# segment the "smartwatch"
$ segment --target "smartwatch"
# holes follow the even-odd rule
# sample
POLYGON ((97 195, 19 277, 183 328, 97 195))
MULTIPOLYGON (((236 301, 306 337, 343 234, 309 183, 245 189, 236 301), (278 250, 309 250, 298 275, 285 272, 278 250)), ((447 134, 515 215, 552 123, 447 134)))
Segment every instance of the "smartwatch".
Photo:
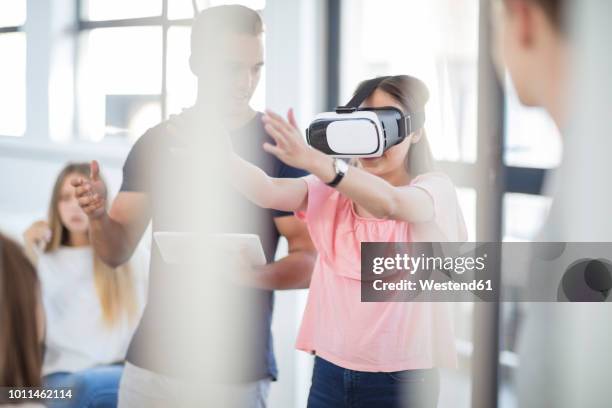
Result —
POLYGON ((336 187, 340 182, 348 171, 349 165, 344 161, 338 158, 334 158, 333 164, 334 170, 336 174, 335 178, 330 182, 326 184, 331 187, 336 187))

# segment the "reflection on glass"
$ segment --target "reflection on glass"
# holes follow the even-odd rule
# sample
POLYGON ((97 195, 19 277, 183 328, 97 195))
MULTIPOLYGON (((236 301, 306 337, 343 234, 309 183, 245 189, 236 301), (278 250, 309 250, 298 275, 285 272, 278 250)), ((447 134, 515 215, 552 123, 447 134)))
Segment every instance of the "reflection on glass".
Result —
POLYGON ((24 24, 26 20, 26 0, 2 0, 0 3, 0 27, 11 27, 20 26, 24 24))
POLYGON ((26 108, 25 104, 26 96, 25 78, 26 72, 26 38, 25 33, 17 32, 19 33, 12 33, 0 34, 0 55, 2 55, 2 62, 0 65, 0 135, 5 136, 22 136, 25 131, 25 112, 26 108))
POLYGON ((379 75, 408 74, 423 79, 430 91, 430 99, 427 108, 427 132, 436 159, 472 162, 476 161, 476 125, 478 26, 478 2, 471 1, 445 0, 422 1, 414 0, 397 1, 389 0, 358 0, 344 6, 342 19, 343 35, 341 70, 341 103, 346 102, 360 80, 379 75))
MULTIPOLYGON (((124 19, 156 16, 160 16, 162 12, 162 0, 82 0, 82 19, 97 21, 102 20, 124 19)), ((177 0, 170 0, 171 3, 177 0)))
POLYGON ((548 114, 541 108, 531 108, 523 106, 518 99, 516 92, 509 79, 506 77, 506 107, 505 132, 506 136, 504 158, 506 165, 524 167, 553 168, 559 165, 562 154, 562 143, 560 134, 556 126, 548 114))
POLYGON ((161 107, 160 103, 162 54, 161 49, 161 27, 127 27, 97 29, 83 33, 77 92, 78 102, 79 128, 81 135, 97 142, 106 136, 127 137, 133 140, 142 134, 147 129, 161 120, 161 107))
POLYGON ((507 193, 504 197, 504 216, 503 231, 504 241, 531 241, 535 239, 543 224, 546 219, 552 201, 550 197, 535 195, 512 193, 507 193))

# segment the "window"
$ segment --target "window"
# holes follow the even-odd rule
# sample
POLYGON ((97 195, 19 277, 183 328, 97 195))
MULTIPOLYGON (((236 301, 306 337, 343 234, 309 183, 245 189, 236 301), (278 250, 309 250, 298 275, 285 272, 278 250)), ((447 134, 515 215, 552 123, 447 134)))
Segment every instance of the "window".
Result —
POLYGON ((81 16, 84 20, 93 21, 115 20, 159 16, 162 14, 162 0, 83 0, 81 3, 81 16))
POLYGON ((427 2, 415 0, 398 1, 388 0, 360 0, 348 2, 344 6, 342 23, 343 31, 341 50, 342 55, 341 70, 340 103, 346 102, 360 81, 379 75, 408 74, 417 77, 426 83, 430 92, 430 98, 426 107, 428 136, 436 159, 471 162, 476 161, 476 93, 478 46, 478 3, 471 1, 438 0, 427 2))
POLYGON ((26 0, 3 0, 0 4, 0 55, 2 55, 2 62, 0 66, 0 120, 0 136, 22 136, 26 129, 26 35, 23 29, 26 18, 26 0))
POLYGON ((550 207, 552 202, 551 198, 539 195, 533 195, 517 193, 506 193, 504 197, 504 241, 532 241, 537 238, 537 235, 542 228, 544 222, 547 218, 550 207))
POLYGON ((81 38, 81 63, 79 67, 78 90, 79 106, 83 107, 79 112, 80 132, 96 142, 105 136, 128 137, 132 139, 161 120, 161 85, 162 31, 160 27, 148 26, 146 27, 122 27, 100 28, 86 31, 81 38))
MULTIPOLYGON (((79 43, 77 78, 77 127, 79 135, 88 140, 116 139, 133 141, 148 129, 173 114, 193 104, 196 96, 197 82, 189 67, 190 41, 190 28, 194 12, 194 4, 201 10, 210 6, 231 3, 239 3, 257 10, 262 10, 266 2, 260 0, 236 2, 227 1, 159 0, 80 0, 79 43)), ((252 102, 253 108, 262 109, 264 104, 265 72, 252 102)))

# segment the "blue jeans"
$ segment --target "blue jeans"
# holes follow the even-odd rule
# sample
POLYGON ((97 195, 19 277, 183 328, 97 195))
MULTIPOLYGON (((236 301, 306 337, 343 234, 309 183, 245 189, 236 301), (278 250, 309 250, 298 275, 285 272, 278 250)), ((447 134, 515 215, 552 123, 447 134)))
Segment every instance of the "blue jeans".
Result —
POLYGON ((72 373, 60 372, 47 375, 43 379, 44 386, 49 388, 64 387, 71 388, 72 392, 72 398, 68 399, 46 400, 46 406, 52 408, 115 408, 117 404, 119 384, 123 369, 123 365, 106 365, 72 373))
POLYGON ((308 408, 375 408, 379 407, 384 408, 398 407, 407 408, 435 408, 437 404, 439 391, 439 374, 437 369, 423 369, 394 372, 368 372, 356 371, 343 368, 316 356, 313 372, 312 383, 308 400, 308 408))

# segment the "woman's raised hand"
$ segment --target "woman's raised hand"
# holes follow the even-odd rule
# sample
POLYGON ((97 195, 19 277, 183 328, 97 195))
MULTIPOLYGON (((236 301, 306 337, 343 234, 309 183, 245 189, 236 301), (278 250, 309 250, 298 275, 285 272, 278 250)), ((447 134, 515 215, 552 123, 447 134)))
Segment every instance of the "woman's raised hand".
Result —
POLYGON ((316 151, 308 146, 301 133, 297 125, 294 114, 293 109, 288 110, 287 121, 279 115, 271 111, 267 110, 262 119, 267 133, 274 139, 275 145, 267 142, 263 145, 264 150, 274 155, 286 164, 298 168, 307 170, 312 161, 313 157, 316 151))
POLYGON ((23 237, 25 242, 27 246, 34 248, 34 247, 42 249, 50 240, 52 234, 49 225, 46 221, 36 221, 24 232, 23 237))

